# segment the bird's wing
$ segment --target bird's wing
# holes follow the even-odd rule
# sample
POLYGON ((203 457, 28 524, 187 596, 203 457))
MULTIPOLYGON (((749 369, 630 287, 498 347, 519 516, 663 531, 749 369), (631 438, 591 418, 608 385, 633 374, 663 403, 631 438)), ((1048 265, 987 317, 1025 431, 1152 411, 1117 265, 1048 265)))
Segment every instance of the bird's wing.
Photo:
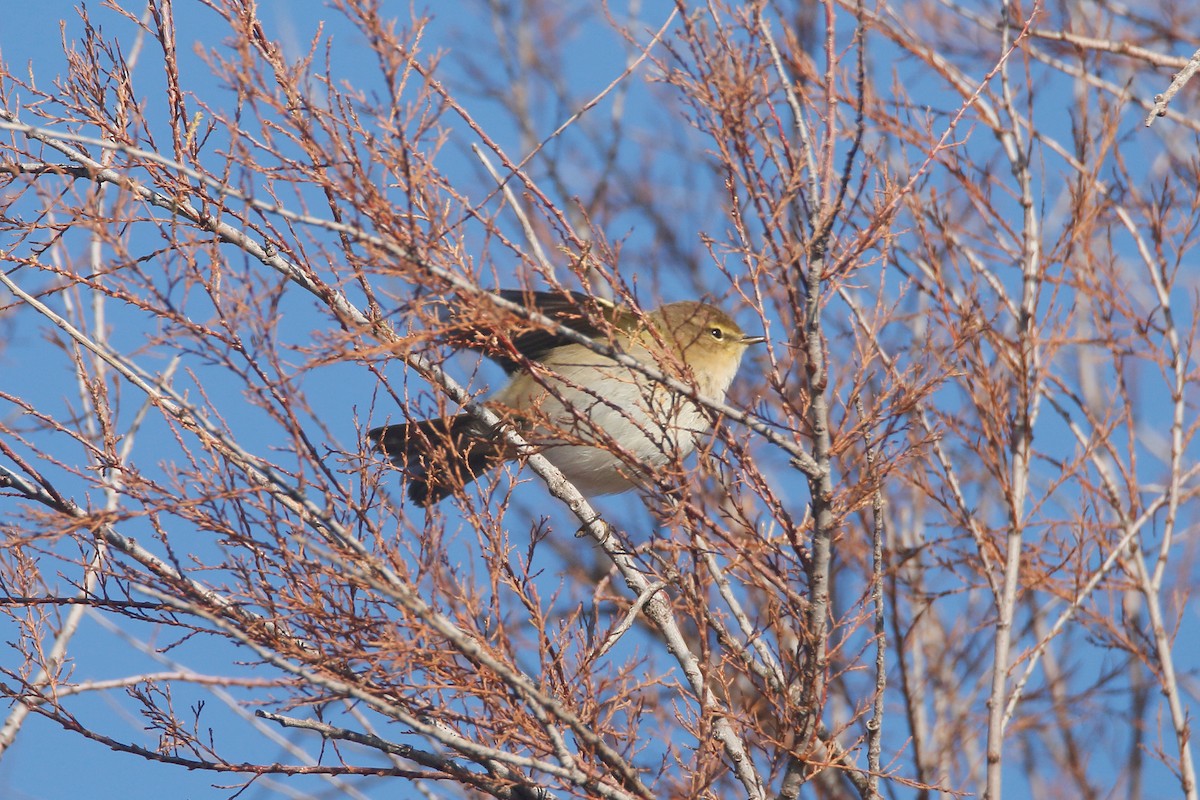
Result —
MULTIPOLYGON (((608 301, 578 292, 552 292, 516 290, 495 291, 500 298, 535 311, 576 332, 605 341, 609 340, 613 326, 620 328, 628 326, 632 317, 631 313, 608 301)), ((478 350, 497 362, 508 374, 520 368, 522 358, 540 362, 549 351, 573 341, 560 332, 551 330, 532 321, 528 321, 508 330, 483 332, 478 330, 456 331, 450 338, 454 344, 478 350)))

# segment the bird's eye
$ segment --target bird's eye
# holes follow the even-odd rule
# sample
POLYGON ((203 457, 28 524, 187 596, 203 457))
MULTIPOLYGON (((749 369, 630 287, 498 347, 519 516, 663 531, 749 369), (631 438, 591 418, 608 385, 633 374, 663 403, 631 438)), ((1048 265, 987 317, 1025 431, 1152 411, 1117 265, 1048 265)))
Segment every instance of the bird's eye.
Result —
POLYGON ((725 335, 723 329, 716 327, 712 327, 714 328, 710 328, 710 334, 715 340, 719 341, 723 340, 725 335))

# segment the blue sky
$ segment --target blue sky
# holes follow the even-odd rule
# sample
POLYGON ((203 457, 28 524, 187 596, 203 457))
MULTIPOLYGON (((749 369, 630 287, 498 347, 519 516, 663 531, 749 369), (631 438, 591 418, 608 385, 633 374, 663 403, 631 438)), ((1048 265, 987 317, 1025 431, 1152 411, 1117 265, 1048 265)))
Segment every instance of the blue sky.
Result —
MULTIPOLYGON (((21 800, 41 800, 85 796, 95 800, 173 797, 198 799, 229 796, 239 777, 189 772, 115 753, 34 717, 0 764, 0 796, 21 800)), ((441 76, 511 154, 520 155, 520 137, 500 99, 472 96, 472 78, 457 57, 496 33, 484 20, 470 17, 476 4, 441 3, 431 6, 433 17, 424 45, 426 53, 442 52, 441 76)), ((378 88, 374 58, 358 32, 322 2, 263 2, 260 12, 269 35, 278 37, 293 56, 303 52, 319 24, 331 42, 332 72, 368 92, 378 88)), ((58 20, 65 20, 68 41, 78 35, 79 19, 62 1, 42 4, 26 3, 8 11, 0 52, 10 67, 31 62, 39 84, 46 87, 63 67, 58 20)), ((375 380, 352 364, 333 364, 305 377, 314 416, 326 420, 342 447, 354 447, 354 417, 377 424, 392 413, 390 398, 380 395, 370 410, 375 380)), ((601 20, 590 17, 564 47, 566 69, 563 79, 577 98, 597 94, 621 73, 629 53, 601 20)), ((665 159, 644 165, 664 191, 678 197, 679 216, 672 224, 690 254, 702 253, 698 232, 711 233, 720 208, 706 216, 693 200, 713 188, 708 166, 665 159)), ((78 664, 77 678, 102 679, 144 670, 167 671, 175 667, 134 651, 129 642, 88 616, 71 648, 89 656, 78 664)), ((191 684, 172 688, 176 709, 205 704, 203 724, 219 732, 221 749, 264 761, 297 761, 297 757, 234 718, 217 697, 191 684)), ((230 96, 193 54, 193 40, 211 42, 212 13, 194 2, 179 2, 175 9, 184 74, 190 88, 219 104, 230 102, 230 96)), ((727 291, 727 279, 708 264, 696 278, 682 268, 646 274, 638 293, 645 303, 727 291)), ((24 375, 58 358, 39 328, 6 325, 7 348, 0 354, 0 371, 24 375)), ((611 240, 623 242, 631 265, 667 253, 647 222, 630 213, 617 212, 596 222, 611 240)), ((955 112, 960 101, 934 81, 887 59, 888 47, 872 44, 873 67, 883 74, 893 70, 912 95, 920 94, 934 119, 955 112)), ((487 179, 470 150, 474 138, 458 126, 438 159, 442 171, 476 198, 486 194, 487 179)), ((633 127, 648 131, 679 107, 666 104, 647 64, 622 98, 633 127)), ((228 647, 189 641, 163 655, 200 672, 262 674, 251 667, 230 666, 251 658, 228 647)), ((131 704, 93 694, 72 707, 134 739, 145 723, 128 712, 131 704)), ((281 307, 288 323, 281 328, 297 349, 329 322, 306 297, 290 295, 281 307)), ((1046 169, 1037 192, 1047 210, 1047 241, 1058 235, 1050 225, 1068 220, 1064 171, 1046 169)), ((241 795, 246 798, 331 794, 328 785, 310 777, 262 781, 241 795)), ((72 377, 47 374, 45 381, 21 389, 27 398, 60 409, 72 403, 72 377)), ((651 517, 636 502, 616 497, 598 504, 615 520, 648 537, 651 517)), ((764 456, 764 463, 775 463, 781 492, 800 513, 807 503, 807 489, 778 453, 764 456)), ((602 180, 588 162, 567 160, 562 204, 602 180)), ((235 423, 247 448, 266 450, 274 444, 269 427, 249 412, 235 423)), ((518 490, 517 507, 535 520, 546 504, 543 489, 535 480, 518 490)), ((91 8, 92 22, 132 45, 128 22, 97 6, 91 8)), ((555 130, 572 110, 548 101, 535 115, 539 137, 555 130)), ((407 796, 409 789, 383 780, 354 780, 356 789, 369 797, 407 796)), ((1033 796, 1024 779, 1021 755, 1012 752, 1009 759, 1008 797, 1033 796)), ((958 131, 964 153, 995 146, 990 133, 971 124, 958 131)), ((1046 130, 1066 138, 1073 119, 1052 106, 1037 109, 1046 130)), ((1094 648, 1072 666, 1083 676, 1113 668, 1103 648, 1094 648)), ((1200 662, 1197 636, 1186 633, 1178 638, 1179 661, 1194 670, 1200 662)), ((1039 434, 1047 442, 1065 442, 1069 433, 1054 414, 1044 413, 1039 434)), ((1142 366, 1147 406, 1163 402, 1161 378, 1142 366)), ((546 591, 584 591, 562 586, 553 569, 555 554, 544 548, 547 569, 541 580, 546 591)), ((641 12, 647 27, 658 27, 672 3, 647 2, 641 12)), ((282 735, 316 758, 321 742, 310 736, 284 731, 282 735)), ((240 387, 215 381, 204 386, 216 399, 237 399, 240 387)), ((1192 315, 1186 291, 1198 285, 1193 276, 1180 293, 1181 328, 1188 330, 1192 315)), ((747 401, 758 368, 752 361, 743 368, 740 400, 747 401)), ((1120 131, 1123 138, 1140 135, 1138 109, 1130 109, 1120 131)), ((1148 794, 1173 792, 1172 778, 1159 768, 1148 794)), ((158 82, 150 75, 138 75, 149 104, 157 102, 158 82)), ((624 165, 640 165, 641 153, 627 142, 618 155, 624 165)), ((458 530, 466 564, 477 546, 468 532, 458 530)), ((479 390, 500 375, 487 367, 473 386, 479 390)), ((131 626, 141 638, 154 642, 161 633, 145 626, 131 626)), ((118 327, 114 336, 136 342, 143 331, 118 327)), ((1183 613, 1182 630, 1196 632, 1194 612, 1183 613)), ((596 119, 612 113, 612 97, 592 112, 596 119)), ((743 310, 739 318, 749 331, 761 323, 743 310)), ((164 436, 165 425, 150 423, 144 436, 164 436)), ((1092 765, 1101 774, 1119 774, 1119 765, 1092 765)), ((128 533, 149 538, 149 531, 132 521, 128 533)), ((912 151, 897 146, 897 162, 912 158, 912 151)), ((403 23, 410 7, 396 2, 395 11, 403 23)), ((472 361, 459 361, 462 378, 470 376, 472 361)), ((1153 166, 1134 162, 1129 167, 1154 175, 1153 166)), ((1068 509, 1076 499, 1066 493, 1056 500, 1068 509)), ((497 266, 497 283, 514 279, 497 266)), ((481 233, 476 234, 480 248, 494 247, 481 233)), ((232 697, 252 697, 254 692, 235 689, 232 697)), ((1012 271, 1004 274, 1014 287, 1019 277, 1012 271)), ((567 518, 553 510, 548 512, 557 523, 567 518)), ((998 160, 994 167, 998 175, 1008 168, 998 160)), ((228 251, 232 269, 241 257, 228 251)), ((188 362, 203 377, 203 363, 188 362)), ((901 217, 898 231, 912 223, 901 217)), ((550 148, 579 146, 566 141, 550 148)), ((681 136, 702 136, 687 128, 681 136)))

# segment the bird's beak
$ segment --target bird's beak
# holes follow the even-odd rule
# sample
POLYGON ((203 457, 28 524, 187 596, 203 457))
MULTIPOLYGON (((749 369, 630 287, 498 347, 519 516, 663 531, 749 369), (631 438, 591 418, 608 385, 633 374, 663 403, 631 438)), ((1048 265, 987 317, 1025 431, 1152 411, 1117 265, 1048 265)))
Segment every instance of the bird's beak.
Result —
POLYGON ((767 340, 765 336, 743 336, 741 343, 748 346, 751 345, 765 343, 767 340))

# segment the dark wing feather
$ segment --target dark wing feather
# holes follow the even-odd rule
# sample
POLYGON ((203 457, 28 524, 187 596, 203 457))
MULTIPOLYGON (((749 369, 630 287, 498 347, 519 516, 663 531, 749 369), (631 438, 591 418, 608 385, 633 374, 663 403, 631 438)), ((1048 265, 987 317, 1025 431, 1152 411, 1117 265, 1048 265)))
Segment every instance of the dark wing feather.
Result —
MULTIPOLYGON (((603 340, 608 338, 610 329, 601 320, 620 327, 627 323, 628 313, 610 302, 578 292, 567 293, 515 290, 501 290, 495 293, 503 299, 526 307, 554 320, 578 333, 603 340)), ((520 368, 518 356, 534 361, 540 361, 552 349, 570 343, 570 339, 558 333, 544 329, 533 322, 527 322, 514 329, 504 332, 505 336, 477 336, 478 332, 463 331, 461 335, 453 337, 453 343, 483 352, 510 374, 520 368), (511 354, 506 354, 505 349, 510 342, 512 349, 511 354)))

